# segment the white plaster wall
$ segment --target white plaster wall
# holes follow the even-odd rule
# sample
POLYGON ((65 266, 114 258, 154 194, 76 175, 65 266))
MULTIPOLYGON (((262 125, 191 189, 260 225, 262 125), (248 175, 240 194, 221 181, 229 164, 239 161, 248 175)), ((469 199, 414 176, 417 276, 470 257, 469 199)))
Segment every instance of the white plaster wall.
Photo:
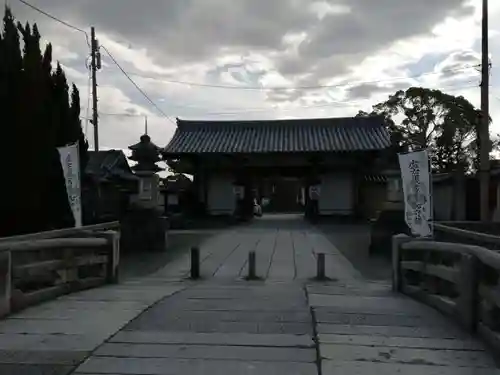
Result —
POLYGON ((233 190, 233 179, 231 176, 217 175, 212 175, 208 177, 208 199, 207 206, 208 210, 211 215, 233 215, 235 208, 235 200, 233 190))
POLYGON ((321 176, 321 192, 319 200, 319 213, 322 215, 351 215, 353 212, 354 201, 353 203, 353 178, 352 174, 346 173, 329 173, 321 176))

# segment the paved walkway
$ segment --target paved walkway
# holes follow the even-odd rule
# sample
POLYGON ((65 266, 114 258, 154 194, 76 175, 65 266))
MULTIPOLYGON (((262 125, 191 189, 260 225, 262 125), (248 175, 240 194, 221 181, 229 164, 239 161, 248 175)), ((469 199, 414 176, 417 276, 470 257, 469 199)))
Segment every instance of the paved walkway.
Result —
POLYGON ((219 233, 205 243, 202 249, 202 281, 194 282, 185 279, 188 268, 188 258, 181 258, 149 277, 68 296, 27 310, 0 323, 0 375, 64 374, 97 375, 241 374, 246 375, 284 374, 289 375, 329 374, 374 375, 388 374, 429 375, 497 375, 492 359, 479 343, 466 335, 436 312, 405 297, 392 294, 387 284, 366 282, 343 256, 316 230, 297 218, 273 215, 243 227, 219 233), (315 252, 327 252, 329 272, 337 280, 318 284, 309 279, 314 275, 315 252), (244 281, 247 252, 257 250, 257 269, 263 280, 251 282, 244 281))
MULTIPOLYGON (((222 232, 206 241, 201 248, 201 272, 204 279, 214 279, 220 282, 224 281, 239 280, 247 275, 247 267, 248 253, 253 250, 257 253, 256 266, 258 276, 270 282, 305 281, 315 276, 316 268, 316 253, 321 252, 326 253, 326 271, 328 275, 340 279, 362 279, 361 275, 341 253, 328 240, 320 231, 304 222, 301 215, 267 215, 246 226, 241 226, 222 232)), ((190 264, 189 253, 171 263, 153 276, 175 280, 186 278, 189 273, 190 264)))

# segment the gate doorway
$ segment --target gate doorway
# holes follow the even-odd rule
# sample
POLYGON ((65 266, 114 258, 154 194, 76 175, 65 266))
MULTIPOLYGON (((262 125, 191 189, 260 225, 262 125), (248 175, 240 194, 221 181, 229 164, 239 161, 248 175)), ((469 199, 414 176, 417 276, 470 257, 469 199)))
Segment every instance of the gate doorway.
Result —
POLYGON ((257 189, 259 192, 258 201, 261 205, 264 213, 304 213, 304 201, 302 196, 303 186, 303 182, 301 178, 295 177, 290 177, 277 176, 263 179, 261 185, 257 189))

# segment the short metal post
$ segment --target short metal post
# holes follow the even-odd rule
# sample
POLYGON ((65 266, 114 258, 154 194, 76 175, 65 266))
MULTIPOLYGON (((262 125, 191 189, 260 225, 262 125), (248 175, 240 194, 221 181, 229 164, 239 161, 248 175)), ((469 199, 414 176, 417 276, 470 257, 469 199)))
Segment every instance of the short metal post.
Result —
POLYGON ((325 266, 325 254, 323 253, 318 253, 317 256, 317 274, 316 278, 319 280, 324 280, 326 279, 325 266))
POLYGON ((190 272, 191 276, 191 279, 199 279, 200 275, 200 251, 198 247, 192 247, 191 250, 191 268, 190 272))
POLYGON ((257 278, 256 271, 256 255, 255 251, 250 251, 248 255, 248 279, 250 280, 255 279, 257 278))

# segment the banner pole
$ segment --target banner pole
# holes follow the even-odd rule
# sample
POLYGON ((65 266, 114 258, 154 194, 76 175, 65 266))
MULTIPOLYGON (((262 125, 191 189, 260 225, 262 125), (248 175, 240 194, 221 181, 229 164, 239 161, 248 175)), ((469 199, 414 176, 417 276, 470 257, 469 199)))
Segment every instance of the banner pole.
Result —
POLYGON ((428 152, 428 159, 429 181, 429 188, 430 210, 431 210, 430 215, 431 237, 433 240, 434 238, 434 203, 433 190, 434 188, 433 183, 433 179, 432 166, 430 154, 428 152))

